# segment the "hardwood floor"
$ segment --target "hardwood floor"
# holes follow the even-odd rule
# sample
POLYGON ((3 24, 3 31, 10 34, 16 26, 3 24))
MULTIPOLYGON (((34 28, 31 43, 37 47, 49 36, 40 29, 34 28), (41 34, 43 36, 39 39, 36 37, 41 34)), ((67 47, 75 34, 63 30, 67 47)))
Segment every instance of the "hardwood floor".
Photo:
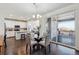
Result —
POLYGON ((9 38, 11 39, 7 39, 7 48, 5 49, 5 53, 3 54, 8 55, 18 55, 16 54, 20 55, 18 54, 25 55, 26 53, 26 44, 25 40, 16 40, 13 38, 9 38))
MULTIPOLYGON (((4 49, 4 51, 3 55, 27 55, 26 50, 26 41, 24 40, 16 40, 13 38, 8 38, 7 41, 7 48, 4 49)), ((74 50, 75 49, 72 49, 62 46, 54 44, 50 44, 50 52, 47 48, 47 55, 78 55, 79 53, 79 52, 74 50)), ((44 52, 44 50, 42 49, 38 51, 32 51, 32 54, 30 55, 45 55, 44 52)))
POLYGON ((53 55, 78 55, 79 53, 79 52, 73 49, 72 49, 62 46, 54 44, 51 44, 50 48, 51 46, 50 51, 50 53, 48 54, 53 55))

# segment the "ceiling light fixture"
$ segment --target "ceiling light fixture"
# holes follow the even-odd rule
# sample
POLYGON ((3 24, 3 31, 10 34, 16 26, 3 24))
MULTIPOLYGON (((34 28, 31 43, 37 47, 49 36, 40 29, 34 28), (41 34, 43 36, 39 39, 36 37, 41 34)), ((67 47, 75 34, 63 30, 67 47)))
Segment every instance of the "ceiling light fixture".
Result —
POLYGON ((32 15, 33 18, 36 19, 43 17, 39 14, 37 9, 38 7, 36 3, 33 3, 33 5, 35 8, 35 14, 32 15))

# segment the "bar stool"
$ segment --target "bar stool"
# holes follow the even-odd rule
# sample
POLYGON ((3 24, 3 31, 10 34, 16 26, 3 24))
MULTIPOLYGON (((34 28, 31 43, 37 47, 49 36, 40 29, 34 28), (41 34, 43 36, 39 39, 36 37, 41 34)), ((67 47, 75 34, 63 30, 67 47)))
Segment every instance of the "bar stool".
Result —
POLYGON ((25 39, 25 34, 21 34, 21 39, 25 39))

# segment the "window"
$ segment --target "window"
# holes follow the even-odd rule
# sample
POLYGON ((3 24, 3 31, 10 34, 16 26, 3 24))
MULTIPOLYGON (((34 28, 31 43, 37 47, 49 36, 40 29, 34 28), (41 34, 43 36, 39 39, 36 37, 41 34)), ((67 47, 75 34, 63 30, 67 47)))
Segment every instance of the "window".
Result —
POLYGON ((58 35, 58 41, 57 39, 58 42, 66 44, 71 46, 75 46, 75 22, 74 18, 70 19, 69 19, 58 21, 58 28, 60 33, 58 35))

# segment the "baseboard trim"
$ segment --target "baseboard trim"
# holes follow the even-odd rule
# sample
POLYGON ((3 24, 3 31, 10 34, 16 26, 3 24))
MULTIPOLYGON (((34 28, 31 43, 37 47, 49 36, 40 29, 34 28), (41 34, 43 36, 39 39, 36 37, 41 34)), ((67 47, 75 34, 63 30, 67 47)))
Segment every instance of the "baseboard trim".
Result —
POLYGON ((13 38, 15 38, 15 36, 9 36, 11 37, 7 37, 6 39, 13 38))
MULTIPOLYGON (((53 43, 59 45, 66 47, 77 50, 76 48, 65 44, 57 42, 52 41, 49 43, 53 43)), ((79 50, 78 49, 78 51, 79 51, 79 50)))

